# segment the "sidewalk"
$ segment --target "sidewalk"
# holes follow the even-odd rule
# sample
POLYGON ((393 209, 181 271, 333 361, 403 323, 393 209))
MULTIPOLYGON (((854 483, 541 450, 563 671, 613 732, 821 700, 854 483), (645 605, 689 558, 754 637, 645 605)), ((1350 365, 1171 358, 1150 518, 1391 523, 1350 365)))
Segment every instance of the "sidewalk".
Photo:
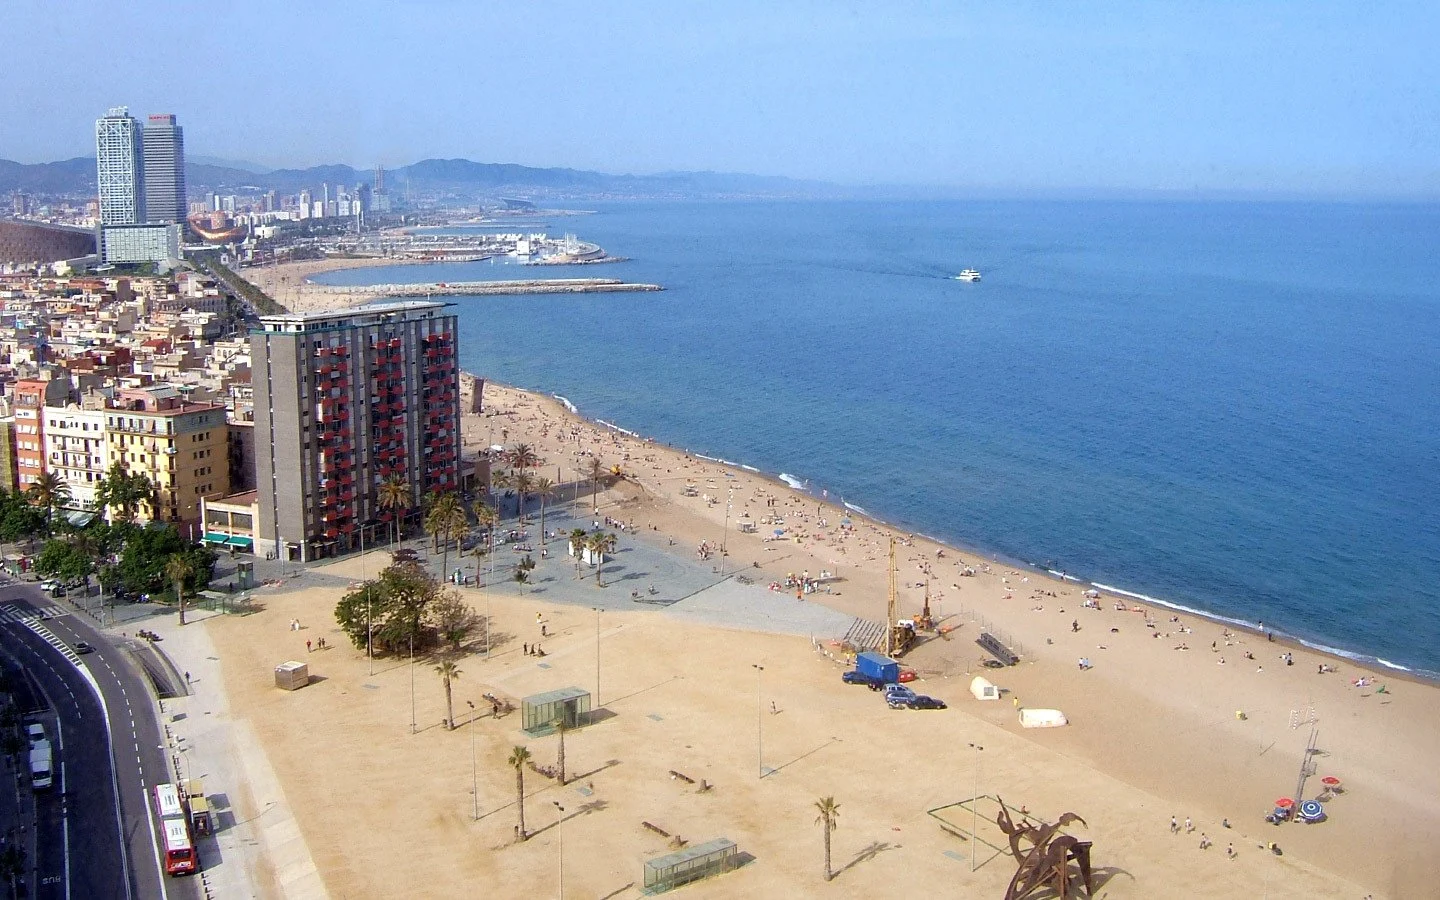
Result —
POLYGON ((214 896, 228 898, 286 897, 301 900, 326 900, 328 894, 268 759, 247 722, 230 719, 219 660, 203 621, 223 614, 196 608, 187 612, 188 625, 179 627, 176 615, 156 617, 146 625, 165 639, 155 646, 171 661, 183 680, 188 673, 191 694, 161 702, 161 724, 168 736, 171 764, 178 779, 201 778, 212 809, 215 835, 200 841, 204 880, 214 896))

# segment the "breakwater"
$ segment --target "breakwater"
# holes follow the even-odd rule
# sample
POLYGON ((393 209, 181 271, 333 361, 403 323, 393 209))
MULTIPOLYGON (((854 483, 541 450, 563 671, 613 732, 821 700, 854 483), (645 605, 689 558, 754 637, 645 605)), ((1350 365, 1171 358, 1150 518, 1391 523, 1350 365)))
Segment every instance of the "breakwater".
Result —
POLYGON ((506 295, 617 292, 647 292, 664 290, 663 286, 656 284, 627 282, 616 279, 590 278, 569 279, 487 280, 483 281, 364 285, 360 286, 330 286, 306 285, 305 292, 350 296, 419 297, 469 295, 506 295))

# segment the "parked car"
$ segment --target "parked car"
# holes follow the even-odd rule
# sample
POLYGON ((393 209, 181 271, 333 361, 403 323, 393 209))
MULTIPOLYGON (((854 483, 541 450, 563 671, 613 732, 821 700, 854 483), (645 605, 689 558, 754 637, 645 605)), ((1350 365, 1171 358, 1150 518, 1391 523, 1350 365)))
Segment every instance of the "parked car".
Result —
POLYGON ((893 709, 902 708, 918 696, 910 689, 897 684, 890 684, 885 687, 885 699, 888 706, 893 709))
POLYGON ((842 673, 842 681, 847 684, 860 685, 865 685, 870 686, 874 690, 884 683, 864 673, 854 670, 850 670, 842 673))
POLYGON ((946 709, 947 705, 941 700, 925 695, 917 695, 905 704, 908 708, 920 710, 937 709, 946 709))
POLYGON ((38 742, 47 740, 46 732, 43 725, 39 723, 30 723, 27 727, 27 736, 32 747, 38 742))

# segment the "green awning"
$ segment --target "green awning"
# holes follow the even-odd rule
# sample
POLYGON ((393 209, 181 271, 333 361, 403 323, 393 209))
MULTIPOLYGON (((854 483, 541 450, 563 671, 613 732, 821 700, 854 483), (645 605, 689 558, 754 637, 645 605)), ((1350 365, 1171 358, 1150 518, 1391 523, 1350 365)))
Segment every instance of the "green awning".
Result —
POLYGON ((239 549, 250 550, 253 546, 253 539, 247 536, 235 535, 228 535, 221 533, 213 533, 207 532, 204 537, 204 543, 232 547, 239 549))

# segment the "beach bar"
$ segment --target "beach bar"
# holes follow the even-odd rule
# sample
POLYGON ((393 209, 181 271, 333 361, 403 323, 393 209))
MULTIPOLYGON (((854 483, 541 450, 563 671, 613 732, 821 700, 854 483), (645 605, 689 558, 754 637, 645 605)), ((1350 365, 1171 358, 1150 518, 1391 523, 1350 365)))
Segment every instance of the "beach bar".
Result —
POLYGON ((738 867, 740 860, 737 845, 728 839, 720 838, 645 862, 642 892, 648 895, 661 893, 712 875, 730 871, 738 867))
POLYGON ((564 727, 568 730, 589 724, 591 709, 591 696, 588 691, 575 687, 567 687, 523 698, 521 702, 522 728, 529 736, 542 736, 555 732, 557 723, 563 721, 564 727))

